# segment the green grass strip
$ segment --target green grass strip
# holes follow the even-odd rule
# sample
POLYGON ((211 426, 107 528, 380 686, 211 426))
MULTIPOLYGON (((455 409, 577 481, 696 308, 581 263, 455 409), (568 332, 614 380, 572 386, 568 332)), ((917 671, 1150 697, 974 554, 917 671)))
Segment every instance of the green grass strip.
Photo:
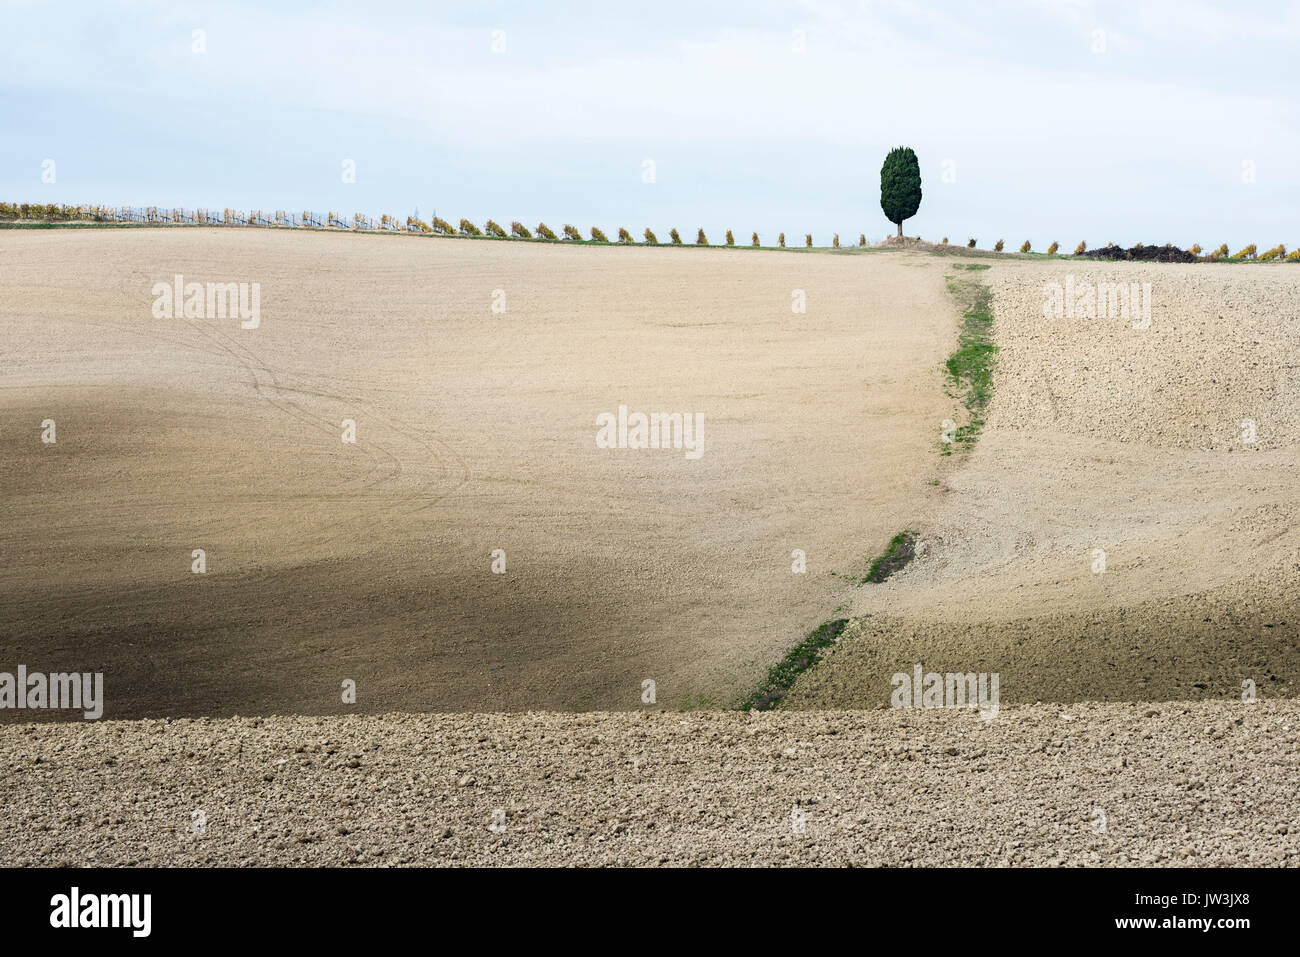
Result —
POLYGON ((952 443, 944 443, 942 454, 949 455, 956 449, 969 450, 974 444, 985 423, 985 414, 993 393, 993 370, 998 349, 992 337, 993 317, 991 303, 992 290, 974 278, 959 279, 951 278, 947 282, 948 290, 965 306, 956 349, 944 363, 948 376, 947 394, 962 401, 967 413, 967 422, 956 429, 952 443))
POLYGON ((846 626, 849 619, 843 618, 826 622, 809 634, 805 640, 789 652, 781 662, 771 668, 763 685, 740 706, 743 711, 766 711, 775 708, 789 691, 798 676, 820 660, 822 650, 832 645, 846 626))
POLYGON ((915 534, 909 530, 905 530, 891 539, 884 553, 872 561, 860 584, 883 582, 894 573, 902 569, 914 556, 915 534))

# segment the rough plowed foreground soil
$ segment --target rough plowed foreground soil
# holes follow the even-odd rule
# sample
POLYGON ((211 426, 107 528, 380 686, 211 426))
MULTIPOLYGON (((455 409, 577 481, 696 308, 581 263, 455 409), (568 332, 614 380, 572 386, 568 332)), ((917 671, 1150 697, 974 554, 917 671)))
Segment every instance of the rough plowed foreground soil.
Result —
POLYGON ((9 864, 512 865, 624 864, 1085 865, 1297 865, 1300 857, 1294 786, 1300 771, 1300 708, 1293 702, 1042 705, 1005 709, 989 722, 968 711, 418 715, 42 724, 5 728, 0 740, 1 847, 9 864))

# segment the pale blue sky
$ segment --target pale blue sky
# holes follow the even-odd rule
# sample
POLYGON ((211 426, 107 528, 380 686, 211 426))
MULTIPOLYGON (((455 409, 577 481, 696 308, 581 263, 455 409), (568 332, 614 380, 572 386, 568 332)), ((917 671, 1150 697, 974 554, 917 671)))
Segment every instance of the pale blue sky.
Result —
POLYGON ((921 158, 926 199, 905 230, 934 239, 1074 243, 1300 244, 1300 107, 1293 64, 1300 45, 1300 3, 1238 4, 1151 0, 1138 3, 1036 0, 811 2, 326 3, 44 2, 0 2, 0 194, 10 201, 280 208, 425 215, 560 226, 669 230, 747 235, 854 239, 892 231, 878 205, 879 167, 890 146, 910 144, 921 158), (56 161, 56 183, 40 181, 45 159, 56 161), (342 183, 342 162, 356 163, 356 183, 342 183), (655 161, 656 183, 641 182, 645 159, 655 161), (206 53, 193 52, 195 29, 205 31, 206 53), (493 52, 493 31, 504 31, 504 51, 493 52))

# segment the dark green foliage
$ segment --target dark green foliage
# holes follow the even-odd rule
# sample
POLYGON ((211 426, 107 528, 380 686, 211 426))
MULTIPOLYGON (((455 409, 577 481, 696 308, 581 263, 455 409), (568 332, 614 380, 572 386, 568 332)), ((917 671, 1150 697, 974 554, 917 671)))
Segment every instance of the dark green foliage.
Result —
POLYGON ((771 667, 763 686, 741 705, 741 709, 764 711, 773 709, 790 690, 798 676, 820 660, 822 650, 833 645, 848 623, 848 619, 836 619, 825 623, 808 635, 805 640, 789 652, 781 662, 771 667))
POLYGON ((915 152, 909 147, 898 147, 888 153, 881 170, 881 207, 888 220, 898 226, 898 236, 902 237, 902 222, 916 214, 922 199, 922 192, 920 168, 915 152))
POLYGON ((895 572, 902 568, 915 557, 915 533, 905 529, 890 541, 884 553, 872 561, 860 584, 883 582, 895 572))

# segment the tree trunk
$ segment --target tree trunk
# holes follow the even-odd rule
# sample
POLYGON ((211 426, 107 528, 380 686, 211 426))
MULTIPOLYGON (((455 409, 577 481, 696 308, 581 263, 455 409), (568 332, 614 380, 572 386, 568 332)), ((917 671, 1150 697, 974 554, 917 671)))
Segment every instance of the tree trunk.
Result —
POLYGON ((902 227, 902 223, 900 220, 897 224, 898 228, 898 238, 903 238, 902 227))

